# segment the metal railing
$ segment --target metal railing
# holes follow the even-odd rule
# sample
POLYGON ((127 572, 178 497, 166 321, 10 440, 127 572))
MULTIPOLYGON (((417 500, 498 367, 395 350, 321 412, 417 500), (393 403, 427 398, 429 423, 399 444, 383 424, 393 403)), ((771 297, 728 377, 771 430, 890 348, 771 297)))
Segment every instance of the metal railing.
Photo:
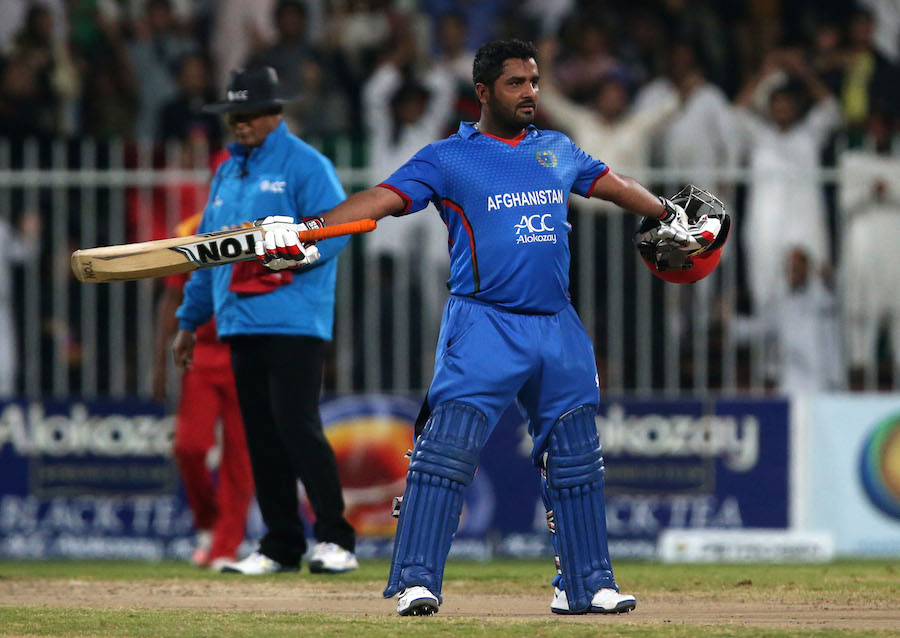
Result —
MULTIPOLYGON (((75 248, 148 240, 175 226, 184 210, 201 211, 209 175, 206 152, 170 146, 161 149, 142 144, 48 143, 28 142, 18 148, 0 140, 0 220, 14 221, 25 211, 37 211, 43 220, 42 242, 35 258, 13 274, 11 306, 20 346, 18 392, 30 397, 150 395, 153 362, 156 300, 162 288, 159 280, 82 286, 70 275, 69 256, 75 248)), ((600 214, 582 207, 572 198, 572 300, 596 346, 601 387, 609 392, 762 391, 766 387, 765 348, 762 338, 743 346, 728 337, 728 317, 733 315, 739 283, 739 252, 736 237, 727 245, 721 266, 710 278, 691 286, 665 285, 645 271, 630 243, 638 220, 625 214, 600 214)), ((440 313, 434 313, 433 270, 423 268, 421 254, 374 257, 365 250, 363 237, 355 237, 340 259, 334 347, 326 373, 327 389, 341 392, 420 391, 428 387, 440 313)), ((367 187, 368 175, 361 152, 350 141, 311 141, 332 158, 347 192, 367 187)), ((746 169, 710 171, 709 184, 726 184, 740 194, 749 176, 746 169)), ((641 169, 642 180, 654 185, 682 183, 679 172, 641 169)), ((825 188, 836 185, 835 170, 822 169, 816 176, 825 188)), ((741 196, 730 201, 740 226, 741 196)))

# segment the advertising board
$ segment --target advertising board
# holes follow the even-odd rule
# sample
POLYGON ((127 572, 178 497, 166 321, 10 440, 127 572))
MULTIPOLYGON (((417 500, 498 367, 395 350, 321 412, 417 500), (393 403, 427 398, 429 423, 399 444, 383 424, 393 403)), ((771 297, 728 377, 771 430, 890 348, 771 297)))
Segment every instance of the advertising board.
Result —
MULTIPOLYGON (((607 523, 613 557, 655 557, 657 536, 666 528, 707 529, 786 528, 788 524, 788 450, 789 446, 788 405, 785 400, 654 400, 641 398, 602 402, 596 418, 606 461, 607 523)), ((348 516, 360 533, 361 554, 387 554, 395 523, 389 516, 391 498, 402 493, 407 462, 403 455, 412 445, 413 426, 420 407, 419 397, 339 397, 323 404, 322 412, 328 437, 336 451, 348 504, 348 516)), ((466 495, 464 510, 453 553, 474 557, 496 555, 551 555, 550 541, 539 491, 539 470, 531 463, 531 442, 525 421, 513 405, 503 415, 481 455, 478 472, 466 495)))
MULTIPOLYGON (((172 419, 155 403, 127 400, 96 402, 9 402, 0 404, 0 555, 16 557, 121 557, 154 559, 188 556, 193 542, 190 516, 171 456, 172 419)), ((658 535, 666 529, 782 529, 788 526, 789 407, 784 400, 714 400, 627 398, 603 401, 596 417, 606 464, 607 522, 613 558, 656 557, 658 535)), ((404 455, 413 444, 413 429, 421 396, 336 396, 321 403, 325 431, 337 455, 349 519, 359 533, 360 556, 389 556, 396 520, 390 516, 392 498, 403 493, 408 462, 404 455)), ((478 473, 467 492, 453 554, 478 558, 497 555, 550 556, 552 551, 539 489, 539 470, 531 463, 531 442, 525 421, 513 405, 503 415, 481 455, 478 473)), ((256 511, 248 528, 248 546, 264 532, 256 511)), ((312 510, 303 497, 302 514, 311 523, 312 510)))
POLYGON ((28 403, 12 401, 0 405, 0 555, 11 557, 118 557, 156 559, 187 554, 190 549, 191 515, 179 490, 177 472, 171 458, 172 419, 163 414, 161 406, 141 401, 78 402, 50 401, 28 403))
POLYGON ((806 446, 807 454, 805 489, 808 495, 800 504, 804 526, 809 529, 830 531, 835 536, 837 554, 859 556, 900 556, 900 395, 817 395, 812 400, 806 446))

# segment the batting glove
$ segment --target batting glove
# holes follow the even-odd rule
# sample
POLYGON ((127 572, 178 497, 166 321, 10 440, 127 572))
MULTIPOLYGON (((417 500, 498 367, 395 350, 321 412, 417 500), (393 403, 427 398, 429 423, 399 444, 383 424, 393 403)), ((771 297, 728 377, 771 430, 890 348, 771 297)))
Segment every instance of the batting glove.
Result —
POLYGON ((670 200, 660 197, 660 200, 664 207, 664 215, 659 219, 660 225, 656 230, 655 237, 657 243, 670 244, 674 247, 684 247, 689 245, 691 238, 689 227, 689 222, 684 208, 674 203, 670 200))
POLYGON ((286 216, 271 216, 256 221, 255 225, 259 226, 264 232, 262 242, 255 243, 255 250, 257 258, 263 265, 272 270, 281 270, 287 268, 296 268, 310 265, 320 258, 320 253, 314 242, 299 242, 298 231, 314 229, 325 227, 320 218, 312 218, 296 225, 292 217, 286 216))

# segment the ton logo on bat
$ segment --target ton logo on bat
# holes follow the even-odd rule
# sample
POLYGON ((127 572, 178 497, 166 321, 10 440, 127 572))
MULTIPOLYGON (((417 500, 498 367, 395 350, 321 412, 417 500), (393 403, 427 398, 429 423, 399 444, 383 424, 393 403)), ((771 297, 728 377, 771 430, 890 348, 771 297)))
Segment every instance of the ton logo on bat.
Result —
POLYGON ((197 242, 171 248, 183 254, 196 263, 204 265, 213 265, 224 260, 232 260, 242 255, 255 255, 256 233, 248 233, 243 235, 197 242))

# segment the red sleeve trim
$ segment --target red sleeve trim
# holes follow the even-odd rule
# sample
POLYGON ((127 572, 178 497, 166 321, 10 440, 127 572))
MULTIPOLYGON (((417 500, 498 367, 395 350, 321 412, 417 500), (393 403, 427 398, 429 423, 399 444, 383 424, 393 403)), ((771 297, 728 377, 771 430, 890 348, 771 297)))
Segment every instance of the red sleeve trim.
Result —
POLYGON ((397 215, 401 216, 408 214, 411 207, 412 200, 408 195, 396 187, 392 185, 385 183, 381 183, 376 186, 390 190, 398 195, 403 199, 405 203, 405 207, 403 211, 397 215))
POLYGON ((596 184, 599 179, 604 176, 609 172, 610 168, 607 166, 592 182, 587 195, 588 198, 592 197, 593 191, 596 184))

